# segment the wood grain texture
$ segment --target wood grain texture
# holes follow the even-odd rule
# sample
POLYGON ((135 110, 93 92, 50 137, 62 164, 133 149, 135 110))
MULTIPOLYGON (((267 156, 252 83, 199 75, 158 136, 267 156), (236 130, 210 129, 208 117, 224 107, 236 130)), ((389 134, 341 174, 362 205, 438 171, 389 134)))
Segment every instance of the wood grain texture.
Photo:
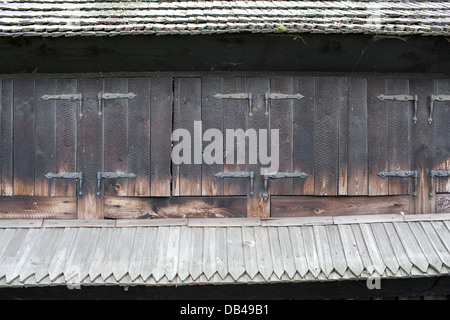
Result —
POLYGON ((0 153, 1 157, 0 169, 1 175, 1 186, 0 195, 5 196, 9 196, 13 195, 13 127, 14 123, 13 118, 13 79, 2 79, 1 111, 0 124, 0 137, 1 149, 0 153))
POLYGON ((35 218, 58 219, 72 219, 76 218, 76 213, 77 207, 76 198, 72 197, 40 197, 18 196, 16 197, 0 197, 0 219, 11 219, 24 218, 28 219, 30 218, 37 219, 35 218))
MULTIPOLYGON (((450 170, 450 101, 435 102, 436 122, 436 133, 436 170, 450 170)), ((450 193, 450 177, 446 178, 440 178, 436 179, 436 193, 450 193)), ((450 94, 450 81, 447 79, 436 80, 436 94, 450 94)))

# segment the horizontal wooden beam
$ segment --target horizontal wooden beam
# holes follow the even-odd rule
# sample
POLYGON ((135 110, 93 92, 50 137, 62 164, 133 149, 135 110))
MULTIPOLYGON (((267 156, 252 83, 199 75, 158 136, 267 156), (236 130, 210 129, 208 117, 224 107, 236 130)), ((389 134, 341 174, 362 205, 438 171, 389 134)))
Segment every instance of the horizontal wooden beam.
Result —
POLYGON ((38 197, 19 196, 15 197, 0 197, 0 219, 48 219, 72 219, 76 218, 76 210, 77 202, 75 197, 38 197))
POLYGON ((410 196, 394 196, 360 197, 313 197, 309 196, 305 197, 277 197, 273 196, 271 199, 271 213, 272 217, 286 217, 309 216, 327 216, 350 215, 375 214, 406 214, 411 212, 410 207, 410 196))

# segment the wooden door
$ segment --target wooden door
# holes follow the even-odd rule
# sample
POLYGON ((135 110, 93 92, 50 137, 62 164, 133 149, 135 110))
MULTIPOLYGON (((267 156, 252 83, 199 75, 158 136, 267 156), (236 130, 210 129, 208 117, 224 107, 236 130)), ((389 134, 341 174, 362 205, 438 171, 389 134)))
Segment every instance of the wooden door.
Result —
POLYGON ((0 179, 0 218, 75 218, 77 214, 77 200, 81 193, 79 179, 50 177, 63 173, 72 174, 74 178, 78 172, 77 163, 77 135, 80 110, 80 101, 77 97, 78 93, 78 84, 76 79, 44 79, 22 78, 9 79, 5 78, 1 80, 0 133, 1 156, 0 179), (59 98, 72 94, 68 100, 59 98))

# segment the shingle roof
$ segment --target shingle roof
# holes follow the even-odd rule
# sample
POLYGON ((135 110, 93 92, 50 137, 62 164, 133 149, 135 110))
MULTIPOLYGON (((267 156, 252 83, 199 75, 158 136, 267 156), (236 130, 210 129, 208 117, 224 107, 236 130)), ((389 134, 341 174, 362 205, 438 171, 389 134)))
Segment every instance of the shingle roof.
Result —
POLYGON ((254 1, 196 1, 174 2, 134 1, 103 1, 81 0, 62 1, 56 0, 0 0, 0 36, 94 36, 136 35, 149 34, 166 35, 236 33, 248 32, 255 33, 329 33, 391 35, 450 35, 450 2, 408 1, 254 1))
POLYGON ((113 285, 131 286, 136 285, 228 284, 237 283, 268 283, 367 279, 368 277, 397 278, 425 277, 448 275, 450 270, 450 214, 428 215, 382 215, 335 217, 317 217, 274 219, 189 219, 69 221, 36 220, 0 221, 0 287, 10 287, 64 285, 70 286, 113 285))

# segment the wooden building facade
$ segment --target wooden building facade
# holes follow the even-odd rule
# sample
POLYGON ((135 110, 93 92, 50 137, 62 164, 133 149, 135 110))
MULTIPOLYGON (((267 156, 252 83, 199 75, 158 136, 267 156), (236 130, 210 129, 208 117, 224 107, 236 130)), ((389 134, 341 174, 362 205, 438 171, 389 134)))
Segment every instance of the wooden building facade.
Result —
MULTIPOLYGON (((0 237, 5 245, 0 250, 0 286, 46 286, 52 283, 94 285, 110 281, 127 286, 188 284, 293 282, 365 279, 376 270, 382 278, 448 277, 449 264, 450 160, 450 4, 446 2, 354 1, 216 1, 196 2, 37 0, 0 3, 0 237), (25 261, 49 259, 42 269, 32 270, 25 261), (49 253, 32 247, 59 238, 49 253), (139 253, 152 263, 147 271, 139 260, 139 253), (94 254, 108 248, 105 254, 122 254, 108 258, 94 254), (148 244, 159 244, 150 255, 145 249, 148 244), (22 258, 11 259, 12 252, 21 252, 22 258), (263 171, 276 161, 274 172, 263 171), (52 260, 60 252, 67 260, 52 260), (85 267, 72 269, 87 259, 85 267), (229 266, 222 270, 219 260, 229 266)), ((447 284, 438 293, 447 295, 447 284)))

